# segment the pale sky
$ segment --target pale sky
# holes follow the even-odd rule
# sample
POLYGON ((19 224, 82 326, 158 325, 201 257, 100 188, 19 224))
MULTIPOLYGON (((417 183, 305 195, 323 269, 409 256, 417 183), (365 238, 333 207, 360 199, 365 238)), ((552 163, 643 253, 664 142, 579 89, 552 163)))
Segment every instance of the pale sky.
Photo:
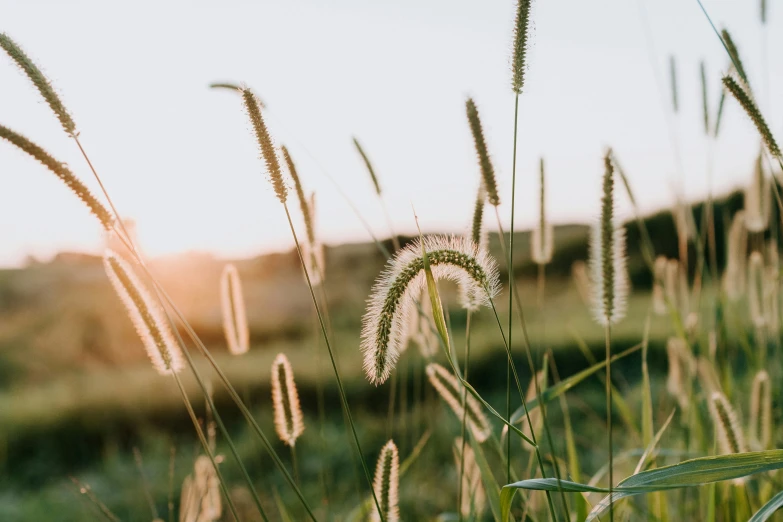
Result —
MULTIPOLYGON (((137 220, 141 247, 153 256, 197 249, 228 257, 249 256, 292 247, 285 216, 268 183, 237 95, 208 89, 210 81, 246 82, 267 103, 269 124, 278 142, 289 146, 307 190, 317 191, 320 234, 327 243, 370 239, 364 229, 321 170, 333 175, 379 236, 387 233, 384 218, 351 137, 357 135, 375 164, 396 232, 414 234, 413 203, 425 231, 463 231, 468 221, 479 173, 464 112, 465 97, 473 96, 479 107, 505 202, 499 209, 507 227, 510 211, 513 110, 509 65, 515 3, 511 0, 399 0, 384 2, 362 0, 169 1, 165 2, 35 1, 0 0, 0 28, 17 40, 49 76, 75 118, 83 142, 121 213, 137 220)), ((645 211, 669 206, 682 177, 689 200, 705 195, 707 144, 703 137, 698 62, 706 59, 713 114, 727 57, 694 0, 538 0, 534 5, 531 60, 520 108, 516 226, 529 227, 536 214, 538 157, 547 161, 550 215, 555 222, 590 221, 598 211, 603 149, 610 144, 622 160, 645 211), (669 115, 668 55, 677 55, 680 108, 678 117, 669 115), (671 116, 686 174, 678 177, 666 120, 671 116), (645 11, 654 47, 649 46, 640 14, 645 11)), ((25 155, 4 142, 0 144, 0 265, 19 264, 28 253, 45 259, 63 249, 100 252, 101 240, 96 222, 58 180, 25 155)), ((79 153, 25 78, 4 54, 0 58, 0 122, 28 136, 70 166, 91 187, 96 186, 79 153)), ((783 65, 771 58, 766 81, 758 0, 703 0, 717 24, 729 27, 763 103, 783 85, 783 65)), ((754 129, 734 101, 729 99, 714 156, 714 188, 719 193, 747 180, 759 142, 754 129)), ((783 49, 783 14, 770 2, 767 48, 783 49)), ((762 104, 775 133, 782 131, 783 99, 762 104)))

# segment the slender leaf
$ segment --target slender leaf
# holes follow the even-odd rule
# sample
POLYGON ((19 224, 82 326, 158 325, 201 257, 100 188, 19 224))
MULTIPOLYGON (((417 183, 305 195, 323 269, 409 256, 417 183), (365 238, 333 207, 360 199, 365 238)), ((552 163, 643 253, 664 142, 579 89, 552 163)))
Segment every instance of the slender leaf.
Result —
MULTIPOLYGON (((542 402, 546 403, 565 393, 584 380, 601 369, 606 365, 606 361, 602 361, 568 378, 563 380, 552 386, 542 391, 540 397, 537 397, 527 403, 528 411, 535 409, 542 402)), ((633 353, 641 348, 641 343, 611 357, 612 363, 622 358, 633 353)), ((524 410, 521 406, 512 414, 511 419, 512 424, 520 421, 525 415, 524 410)))
POLYGON ((763 522, 767 520, 779 509, 783 506, 783 492, 780 492, 774 496, 751 517, 748 522, 763 522))
MULTIPOLYGON (((626 497, 660 491, 696 486, 748 476, 758 473, 783 468, 783 449, 696 458, 672 465, 637 473, 620 482, 613 490, 611 501, 615 502, 626 497)), ((595 487, 568 481, 561 481, 551 478, 525 480, 504 486, 501 495, 502 521, 507 521, 507 510, 517 489, 556 491, 562 490, 567 492, 590 493, 602 492, 607 493, 607 489, 595 487)), ((606 511, 610 504, 610 497, 608 495, 595 507, 588 517, 587 522, 594 520, 606 511)))

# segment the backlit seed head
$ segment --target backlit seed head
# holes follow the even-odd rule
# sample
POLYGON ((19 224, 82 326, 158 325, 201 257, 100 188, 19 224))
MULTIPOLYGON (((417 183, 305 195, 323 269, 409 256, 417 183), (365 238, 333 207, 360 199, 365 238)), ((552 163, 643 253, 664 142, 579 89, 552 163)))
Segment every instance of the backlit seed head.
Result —
POLYGON ((68 135, 74 137, 78 135, 74 121, 62 102, 59 96, 48 79, 38 67, 22 49, 19 45, 15 42, 5 33, 0 33, 0 46, 28 77, 55 114, 64 130, 68 135))
MULTIPOLYGON (((407 338, 407 329, 411 323, 409 315, 416 312, 415 302, 426 285, 421 242, 415 241, 399 251, 390 261, 375 283, 363 321, 361 349, 364 357, 364 368, 370 382, 377 385, 382 383, 387 379, 395 365, 403 344, 407 338)), ((434 278, 454 281, 460 286, 462 306, 474 310, 486 303, 500 291, 496 265, 487 252, 479 249, 472 242, 460 237, 434 236, 423 240, 434 278)))
POLYGON ((483 130, 478 110, 475 103, 471 97, 466 102, 466 110, 468 121, 474 141, 474 144, 485 189, 487 193, 487 201, 492 205, 496 207, 500 204, 500 200, 495 177, 495 171, 488 152, 483 130))
POLYGON ((220 290, 224 332, 229 350, 232 354, 237 355, 247 352, 249 348, 249 330, 247 320, 246 310, 241 283, 237 269, 233 264, 226 264, 221 275, 220 290))
POLYGON ((771 384, 768 373, 763 369, 755 375, 752 386, 750 404, 749 440, 755 451, 760 451, 768 449, 772 441, 772 395, 771 384))
MULTIPOLYGON (((730 454, 743 453, 748 451, 742 431, 736 414, 730 403, 722 393, 715 391, 710 395, 709 404, 709 409, 716 431, 718 446, 720 454, 730 454)), ((743 478, 733 480, 737 484, 742 484, 746 480, 743 478)))
POLYGON ((272 393, 275 427, 277 433, 280 439, 289 446, 294 446, 298 437, 304 432, 304 421, 297 390, 291 365, 285 354, 279 353, 273 362, 271 372, 272 393))
MULTIPOLYGON (((398 506, 399 496, 399 457, 398 450, 393 441, 389 440, 382 449, 377 462, 373 485, 374 491, 382 513, 384 522, 399 522, 399 510, 398 506)), ((375 506, 370 520, 380 522, 381 518, 375 506)))
POLYGON ((763 151, 760 151, 754 166, 754 170, 750 183, 745 187, 744 198, 745 222, 748 232, 763 232, 768 226, 771 207, 771 182, 766 178, 763 167, 763 151))
POLYGON ((593 310, 595 318, 602 325, 616 323, 625 316, 629 284, 626 266, 625 239, 625 230, 617 221, 614 208, 614 169, 609 149, 604 158, 603 194, 600 220, 592 229, 590 240, 590 267, 592 286, 593 310))
POLYGON ((243 88, 241 92, 246 112, 253 128, 254 135, 258 144, 261 155, 261 159, 265 162, 268 174, 277 197, 281 203, 285 204, 287 197, 287 188, 283 179, 281 167, 272 138, 268 130, 262 114, 259 101, 255 94, 248 88, 243 88))
POLYGON ((728 234, 727 259, 723 282, 724 288, 729 299, 735 301, 744 295, 745 291, 747 270, 746 271, 747 257, 747 230, 745 226, 744 211, 739 211, 734 216, 728 234))
POLYGON ((465 416, 467 425, 478 442, 484 442, 490 436, 490 426, 486 417, 483 412, 481 404, 471 394, 467 393, 458 379, 442 366, 434 362, 427 365, 426 371, 429 381, 460 420, 465 416), (465 408, 463 408, 463 395, 465 395, 465 408))
POLYGON ((114 288, 124 305, 130 318, 133 323, 156 370, 162 375, 166 375, 179 372, 182 368, 183 364, 180 348, 171 331, 167 317, 157 301, 153 299, 130 265, 114 252, 107 250, 104 256, 104 264, 107 275, 114 288))

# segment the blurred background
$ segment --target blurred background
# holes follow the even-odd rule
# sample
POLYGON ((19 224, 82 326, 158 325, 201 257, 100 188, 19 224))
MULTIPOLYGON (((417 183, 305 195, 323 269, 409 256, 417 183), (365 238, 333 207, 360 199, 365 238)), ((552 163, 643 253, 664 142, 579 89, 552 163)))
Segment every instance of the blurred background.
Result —
MULTIPOLYGON (((514 98, 510 85, 510 53, 515 6, 512 1, 226 1, 109 3, 0 0, 0 27, 24 47, 48 75, 75 118, 82 141, 120 212, 127 217, 156 278, 162 283, 264 426, 270 430, 269 367, 277 352, 286 352, 294 367, 311 438, 304 437, 300 454, 305 493, 336 513, 348 513, 359 501, 359 475, 335 480, 327 501, 317 479, 322 471, 357 470, 343 425, 335 384, 284 213, 267 180, 237 94, 208 88, 213 81, 245 83, 263 99, 272 135, 290 149, 306 190, 317 193, 317 233, 326 245, 326 292, 340 367, 368 454, 374 459, 391 429, 405 455, 428 433, 431 438, 401 492, 404 520, 425 519, 448 509, 451 501, 438 495, 440 480, 454 480, 454 470, 436 464, 450 457, 450 435, 438 428, 457 424, 423 380, 421 358, 407 351, 400 364, 409 377, 398 388, 396 421, 389 428, 389 386, 373 387, 363 378, 358 345, 364 303, 385 262, 367 227, 391 249, 390 228, 352 138, 358 137, 376 169, 392 229, 404 246, 416 233, 412 205, 424 232, 464 233, 469 225, 479 174, 464 105, 470 95, 478 104, 501 191, 500 220, 509 229, 514 98), (242 278, 250 325, 251 349, 245 356, 228 355, 221 323, 219 277, 225 262, 234 261, 242 278), (322 389, 329 422, 319 428, 315 404, 322 389)), ((699 64, 705 62, 711 115, 716 112, 728 58, 695 0, 609 0, 598 2, 534 2, 531 58, 519 118, 515 267, 533 340, 552 352, 562 378, 582 369, 603 350, 603 333, 571 280, 572 262, 586 259, 588 226, 598 214, 604 148, 611 145, 629 176, 658 254, 678 255, 672 201, 687 200, 698 217, 709 190, 716 194, 717 259, 723 266, 726 223, 743 202, 737 189, 749 181, 759 148, 758 135, 737 104, 727 102, 718 141, 704 135, 699 64), (538 213, 538 163, 546 158, 548 216, 557 224, 555 257, 547 269, 547 307, 561 318, 543 313, 535 302, 536 268, 530 260, 528 232, 538 213), (672 110, 670 65, 674 57, 679 110, 672 110)), ((97 519, 94 505, 81 499, 72 477, 89 486, 122 520, 151 520, 156 510, 165 520, 168 495, 191 469, 199 444, 175 386, 152 370, 137 335, 106 278, 100 257, 106 242, 90 215, 50 173, 10 145, 0 142, 0 169, 6 181, 0 199, 0 520, 97 519)), ((782 48, 782 21, 773 5, 764 28, 746 1, 705 0, 717 26, 730 28, 774 133, 783 125, 783 101, 771 95, 783 84, 783 69, 767 58, 765 50, 782 48)), ((80 153, 10 59, 0 58, 0 121, 39 142, 98 192, 80 153)), ((265 485, 263 502, 295 502, 218 384, 214 395, 252 475, 265 485)), ((652 280, 641 256, 638 227, 629 225, 629 265, 634 288, 629 317, 615 332, 618 350, 640 342, 652 280)), ((476 388, 502 402, 496 376, 505 358, 492 316, 483 311, 472 325, 476 388)), ((650 365, 659 380, 667 368, 662 343, 672 329, 666 318, 652 321, 650 365)), ((617 363, 621 382, 638 380, 639 354, 617 363)), ((600 409, 601 382, 593 379, 579 400, 600 409)), ((466 313, 454 305, 448 312, 456 333, 464 330, 466 313)), ((205 414, 194 380, 184 379, 202 418, 205 414)), ((578 442, 587 446, 600 430, 586 423, 578 442)), ((225 472, 244 500, 239 471, 228 466, 225 472)), ((631 219, 631 206, 623 194, 618 205, 621 217, 631 219)), ((498 234, 491 234, 491 252, 501 259, 498 234)), ((446 302, 455 305, 455 289, 445 286, 446 302)))

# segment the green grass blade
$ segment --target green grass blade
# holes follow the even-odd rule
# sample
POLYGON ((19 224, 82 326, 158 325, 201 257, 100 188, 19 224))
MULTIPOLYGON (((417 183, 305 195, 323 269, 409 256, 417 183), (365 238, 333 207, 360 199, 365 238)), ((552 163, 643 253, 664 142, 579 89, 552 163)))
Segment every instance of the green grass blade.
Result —
POLYGON ((779 509, 783 506, 783 492, 780 492, 773 497, 750 518, 748 522, 763 522, 767 520, 779 509))
MULTIPOLYGON (((697 486, 744 477, 763 472, 783 468, 783 449, 766 451, 696 458, 672 465, 637 473, 621 481, 613 490, 611 501, 615 502, 625 497, 662 491, 697 486)), ((516 489, 558 491, 561 487, 565 492, 584 493, 592 493, 609 492, 605 489, 568 481, 560 481, 550 478, 525 480, 504 486, 501 495, 501 508, 505 510, 509 507, 516 489)), ((607 496, 595 507, 588 517, 587 522, 594 520, 608 510, 611 498, 607 496)), ((503 511, 503 522, 507 520, 507 511, 503 511)))

